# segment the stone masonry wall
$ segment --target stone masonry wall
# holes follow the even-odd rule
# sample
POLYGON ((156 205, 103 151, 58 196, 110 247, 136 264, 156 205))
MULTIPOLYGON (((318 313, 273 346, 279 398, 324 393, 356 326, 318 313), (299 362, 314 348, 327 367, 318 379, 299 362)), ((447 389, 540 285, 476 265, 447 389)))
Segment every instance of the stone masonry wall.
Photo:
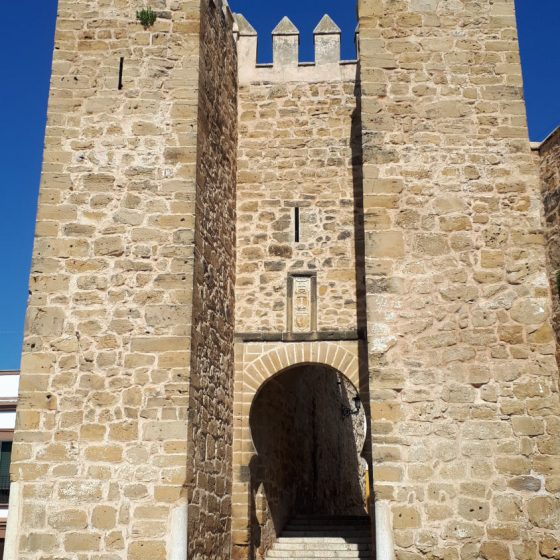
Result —
POLYGON ((526 560, 557 555, 560 514, 560 412, 555 344, 550 322, 551 299, 546 274, 538 175, 528 144, 513 0, 361 0, 359 4, 364 165, 365 235, 369 352, 374 440, 376 513, 391 516, 393 546, 399 560, 428 558, 505 560, 526 560))
POLYGON ((238 235, 236 331, 242 333, 281 333, 287 331, 287 285, 289 272, 317 271, 317 287, 318 331, 351 331, 356 329, 356 281, 354 235, 354 188, 352 138, 353 119, 356 106, 353 81, 326 83, 258 83, 240 86, 239 95, 240 133, 238 155, 238 235), (300 243, 294 241, 294 209, 300 207, 300 243))
POLYGON ((251 409, 251 436, 255 446, 256 455, 249 464, 250 470, 250 526, 252 545, 251 553, 259 560, 263 558, 294 513, 299 485, 293 482, 302 478, 303 468, 303 454, 296 434, 300 435, 296 422, 297 414, 298 396, 294 391, 293 383, 286 382, 286 377, 282 374, 263 386, 251 409))
POLYGON ((549 270, 549 276, 552 294, 553 308, 553 324, 557 339, 560 335, 560 310, 559 289, 560 257, 560 130, 557 129, 540 147, 540 158, 541 188, 544 208, 545 222, 545 229, 549 270))
POLYGON ((198 133, 198 149, 195 254, 195 287, 193 305, 192 367, 189 400, 189 454, 188 481, 189 489, 188 534, 189 559, 230 559, 230 523, 231 517, 234 342, 235 226, 237 123, 237 64, 231 17, 225 18, 222 9, 212 1, 202 1, 198 133))
POLYGON ((12 470, 14 483, 8 540, 16 543, 6 554, 13 560, 102 558, 106 560, 166 560, 181 536, 170 531, 177 511, 182 507, 187 460, 186 441, 193 271, 199 46, 199 0, 159 0, 151 4, 161 13, 154 27, 146 31, 136 22, 135 11, 145 6, 141 0, 60 0, 43 168, 32 269, 12 470), (124 57, 123 89, 117 89, 120 58, 124 57))

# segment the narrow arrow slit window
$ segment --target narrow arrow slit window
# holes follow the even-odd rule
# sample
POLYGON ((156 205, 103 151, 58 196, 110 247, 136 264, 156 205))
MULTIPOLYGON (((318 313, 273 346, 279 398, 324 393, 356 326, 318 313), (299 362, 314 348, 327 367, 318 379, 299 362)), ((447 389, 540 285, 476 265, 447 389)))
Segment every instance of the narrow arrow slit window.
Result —
POLYGON ((119 70, 118 89, 118 90, 122 90, 123 88, 123 81, 124 61, 124 57, 120 57, 119 70))

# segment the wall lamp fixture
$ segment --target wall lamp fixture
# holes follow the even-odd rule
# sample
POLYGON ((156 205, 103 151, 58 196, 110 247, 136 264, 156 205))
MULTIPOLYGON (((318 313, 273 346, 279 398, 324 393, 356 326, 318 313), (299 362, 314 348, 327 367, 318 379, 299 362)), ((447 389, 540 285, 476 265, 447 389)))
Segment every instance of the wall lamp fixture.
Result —
POLYGON ((354 409, 352 409, 343 404, 341 406, 343 419, 353 415, 358 415, 361 409, 362 402, 358 394, 352 400, 354 404, 354 409))

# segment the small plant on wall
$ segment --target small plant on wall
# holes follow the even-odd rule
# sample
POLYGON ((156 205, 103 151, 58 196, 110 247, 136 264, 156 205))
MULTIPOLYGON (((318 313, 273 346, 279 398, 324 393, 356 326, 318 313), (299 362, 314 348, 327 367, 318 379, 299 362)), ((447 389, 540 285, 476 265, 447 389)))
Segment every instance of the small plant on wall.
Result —
POLYGON ((157 14, 150 8, 146 8, 139 11, 137 11, 136 15, 137 19, 142 25, 146 29, 154 25, 154 24, 157 19, 157 14))

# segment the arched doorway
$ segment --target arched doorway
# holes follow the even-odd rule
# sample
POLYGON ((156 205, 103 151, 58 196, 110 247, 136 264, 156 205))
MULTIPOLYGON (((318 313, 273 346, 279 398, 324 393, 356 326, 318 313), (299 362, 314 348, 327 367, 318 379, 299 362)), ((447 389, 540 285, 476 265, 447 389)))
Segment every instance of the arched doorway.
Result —
POLYGON ((338 371, 329 366, 316 364, 302 364, 284 370, 265 382, 253 400, 250 415, 250 427, 256 454, 250 462, 250 484, 252 497, 251 528, 253 546, 262 551, 266 550, 280 534, 289 521, 302 516, 309 517, 333 518, 366 516, 366 489, 367 463, 361 456, 366 436, 366 416, 357 391, 353 384, 338 371))

